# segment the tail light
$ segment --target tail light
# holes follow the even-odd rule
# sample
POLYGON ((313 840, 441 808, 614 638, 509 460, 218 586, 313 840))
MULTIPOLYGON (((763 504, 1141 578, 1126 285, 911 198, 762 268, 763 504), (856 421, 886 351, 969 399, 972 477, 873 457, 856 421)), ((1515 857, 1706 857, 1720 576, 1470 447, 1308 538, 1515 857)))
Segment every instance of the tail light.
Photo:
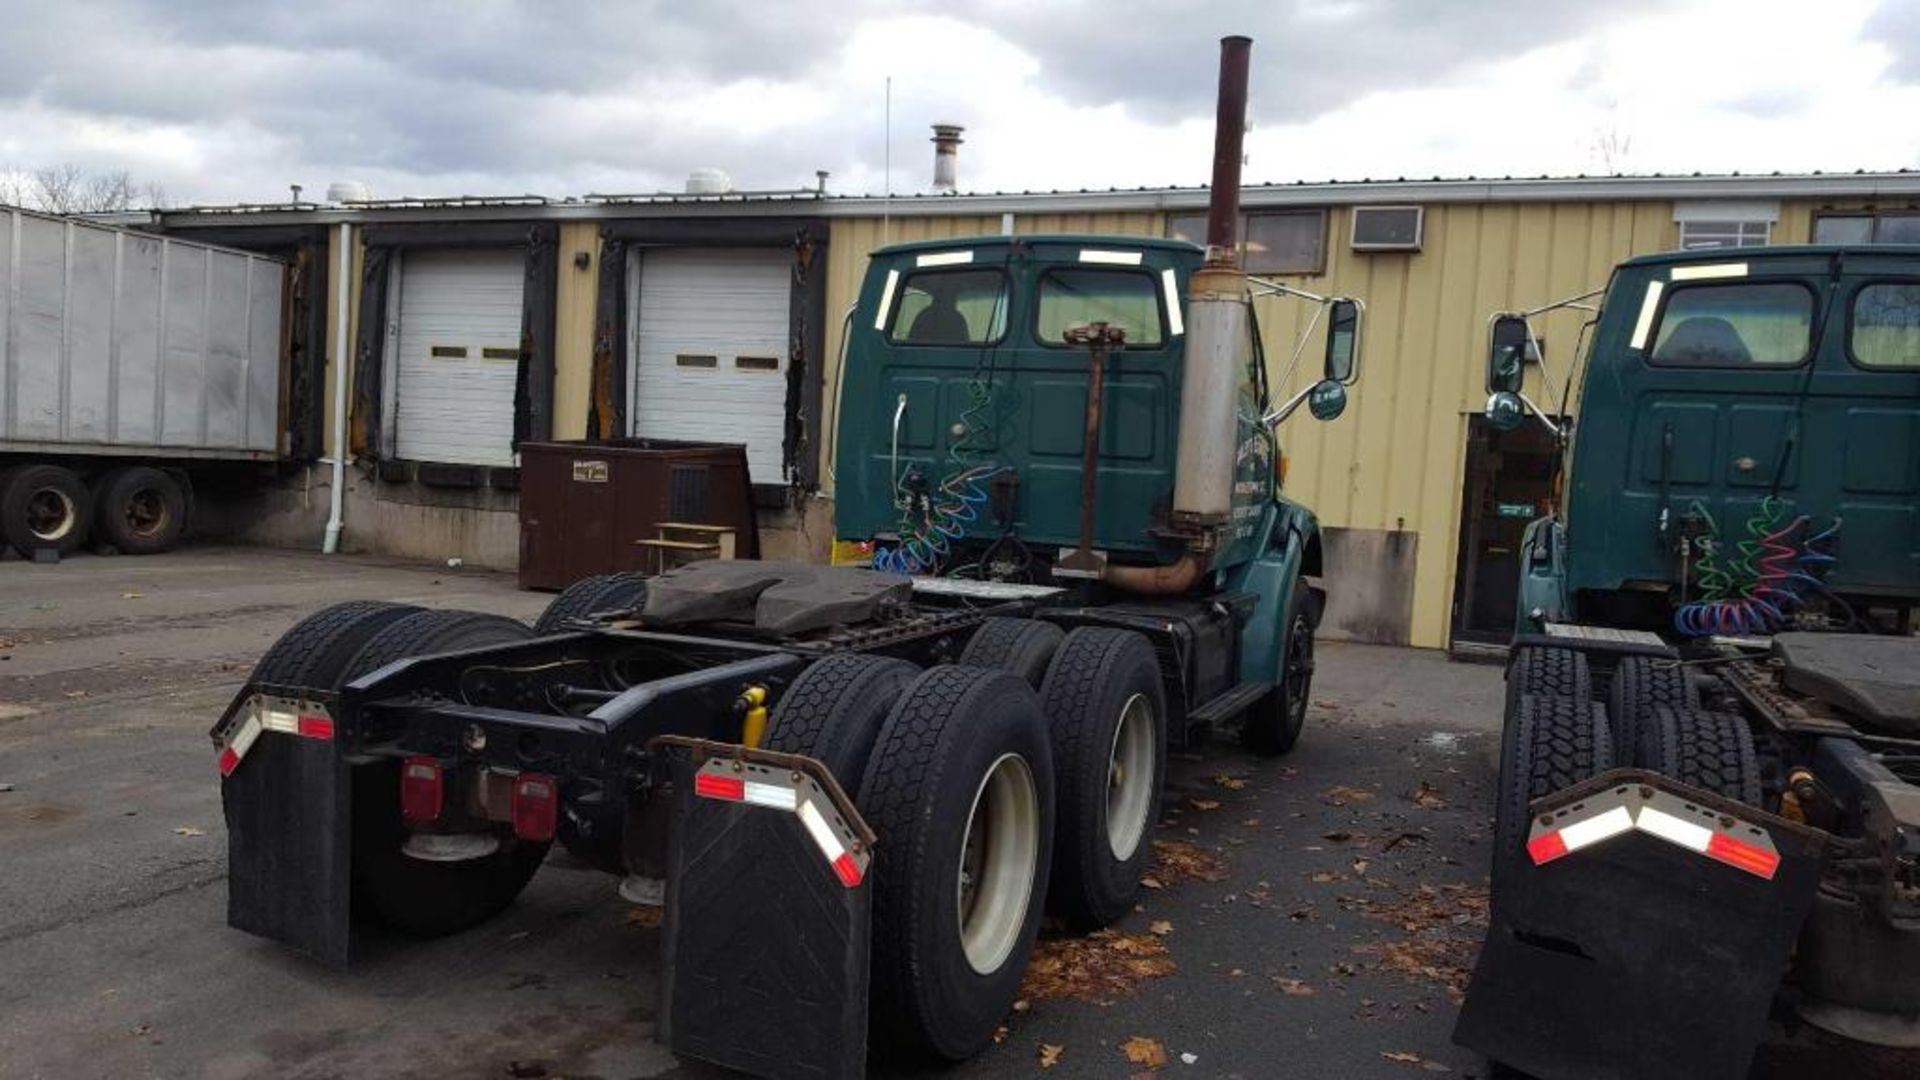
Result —
POLYGON ((513 780, 511 802, 511 818, 516 835, 523 840, 542 842, 551 840, 556 833, 558 802, 557 784, 552 776, 543 774, 522 773, 513 780))
POLYGON ((402 765, 400 792, 401 810, 404 821, 414 824, 424 824, 438 819, 442 811, 444 796, 444 771, 434 759, 425 757, 409 757, 402 765))

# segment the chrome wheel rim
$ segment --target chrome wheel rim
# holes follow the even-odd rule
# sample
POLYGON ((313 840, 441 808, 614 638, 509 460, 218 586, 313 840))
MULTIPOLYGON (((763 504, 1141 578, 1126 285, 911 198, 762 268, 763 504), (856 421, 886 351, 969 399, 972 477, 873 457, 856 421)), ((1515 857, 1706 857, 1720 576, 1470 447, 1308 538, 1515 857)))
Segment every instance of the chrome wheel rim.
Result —
POLYGON ((1039 799, 1032 772, 1025 760, 1017 754, 1003 754, 987 769, 975 794, 963 838, 956 885, 958 933, 968 965, 979 975, 992 974, 1004 965, 1018 943, 1032 899, 1040 841, 1039 799))
POLYGON ((58 488, 46 487, 31 492, 26 499, 25 519, 29 532, 39 541, 51 543, 63 540, 71 533, 77 522, 77 509, 72 499, 58 488))
POLYGON ((122 517, 131 535, 148 538, 161 534, 168 524, 169 516, 165 498, 158 490, 151 488, 141 488, 129 497, 124 507, 122 517))
POLYGON ((1123 862, 1131 858, 1138 849, 1146 830, 1152 802, 1155 759, 1154 717, 1151 702, 1145 694, 1135 693, 1123 706, 1111 749, 1105 811, 1109 846, 1115 859, 1123 862))

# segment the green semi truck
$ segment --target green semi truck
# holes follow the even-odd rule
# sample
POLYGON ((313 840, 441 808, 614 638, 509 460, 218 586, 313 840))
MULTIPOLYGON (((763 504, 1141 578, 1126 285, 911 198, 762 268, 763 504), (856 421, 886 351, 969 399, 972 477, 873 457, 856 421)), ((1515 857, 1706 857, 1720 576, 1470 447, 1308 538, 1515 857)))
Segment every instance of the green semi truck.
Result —
POLYGON ((1744 1077, 1772 1018, 1873 1046, 1920 1048, 1920 640, 1913 635, 1920 592, 1920 249, 1789 247, 1679 252, 1625 262, 1604 290, 1532 312, 1502 314, 1491 321, 1487 417, 1496 427, 1545 422, 1566 448, 1557 513, 1530 524, 1523 543, 1518 626, 1509 657, 1496 817, 1491 927, 1454 1037, 1498 1062, 1544 1077, 1744 1077), (1564 403, 1578 389, 1578 422, 1543 413, 1522 391, 1539 354, 1532 318, 1566 305, 1594 311, 1583 372, 1540 372, 1564 403))
POLYGON ((676 1051, 767 1077, 862 1076, 870 1041, 902 1055, 960 1060, 985 1048, 1013 1002, 1045 908, 1088 928, 1130 912, 1152 844, 1168 750, 1229 723, 1257 753, 1283 753, 1300 737, 1309 695, 1323 562, 1314 515, 1279 492, 1275 427, 1302 403, 1322 419, 1338 414, 1357 372, 1360 306, 1244 277, 1233 249, 1248 41, 1223 41, 1222 110, 1208 248, 1163 240, 1083 236, 981 237, 875 251, 848 329, 836 443, 838 537, 865 546, 865 567, 713 559, 654 576, 594 577, 566 589, 532 629, 501 617, 372 603, 341 604, 303 621, 271 648, 213 730, 228 831, 230 924, 343 965, 360 919, 425 936, 463 931, 511 904, 554 843, 616 877, 629 900, 664 907, 659 1036, 676 1051), (1286 292, 1313 304, 1325 330, 1325 378, 1290 401, 1272 401, 1251 298, 1286 292))

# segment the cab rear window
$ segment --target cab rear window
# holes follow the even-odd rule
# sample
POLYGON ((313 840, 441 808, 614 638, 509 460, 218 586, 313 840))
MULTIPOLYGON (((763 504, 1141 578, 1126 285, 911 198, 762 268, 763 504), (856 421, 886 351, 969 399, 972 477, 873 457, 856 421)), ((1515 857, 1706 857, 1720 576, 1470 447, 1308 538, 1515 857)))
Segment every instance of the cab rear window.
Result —
POLYGON ((1911 371, 1920 370, 1920 282, 1889 282, 1866 285, 1854 295, 1849 325, 1849 345, 1854 361, 1862 367, 1911 371))
POLYGON ((895 344, 963 346, 995 344, 1005 336, 1008 302, 1008 277, 999 269, 946 269, 914 272, 904 278, 888 329, 888 339, 895 344))
POLYGON ((1041 344, 1064 345, 1066 331, 1075 325, 1103 322, 1124 328, 1126 347, 1154 347, 1164 342, 1159 282, 1152 276, 1135 271, 1071 268, 1049 270, 1039 279, 1036 335, 1041 344))
POLYGON ((1660 318, 1650 358, 1653 364, 1675 366, 1735 367, 1758 366, 1795 366, 1808 356, 1814 309, 1813 293, 1804 286, 1792 283, 1743 282, 1681 286, 1671 290, 1660 318))

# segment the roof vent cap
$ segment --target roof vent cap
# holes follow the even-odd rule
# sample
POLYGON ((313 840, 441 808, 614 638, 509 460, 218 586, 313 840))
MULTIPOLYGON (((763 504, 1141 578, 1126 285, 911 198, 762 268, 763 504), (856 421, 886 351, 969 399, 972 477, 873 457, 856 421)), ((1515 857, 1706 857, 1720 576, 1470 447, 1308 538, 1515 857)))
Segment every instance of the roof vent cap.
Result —
POLYGON ((358 181, 337 181, 329 184, 326 195, 327 202, 336 204, 366 202, 372 199, 371 191, 366 184, 358 181))
POLYGON ((687 179, 685 188, 686 194, 703 195, 724 194, 733 191, 733 183, 728 173, 718 168, 704 167, 692 170, 687 179))

